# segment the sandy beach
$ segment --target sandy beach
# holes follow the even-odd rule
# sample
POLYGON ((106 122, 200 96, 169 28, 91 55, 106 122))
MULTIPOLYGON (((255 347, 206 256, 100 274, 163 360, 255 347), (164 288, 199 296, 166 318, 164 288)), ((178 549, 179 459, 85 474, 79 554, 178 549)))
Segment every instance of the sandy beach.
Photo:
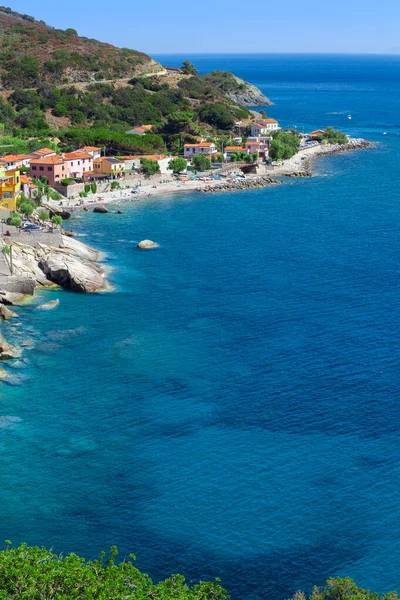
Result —
MULTIPOLYGON (((161 176, 158 180, 154 178, 146 179, 142 176, 135 179, 121 181, 124 189, 97 193, 85 199, 76 198, 66 199, 61 202, 48 201, 48 204, 58 208, 88 207, 103 204, 115 204, 128 201, 137 202, 148 198, 180 193, 199 191, 220 186, 222 181, 226 183, 237 181, 236 177, 230 176, 219 179, 208 178, 182 181, 169 178, 166 182, 161 176)), ((301 177, 312 176, 312 164, 318 157, 369 148, 374 144, 363 139, 350 139, 349 144, 319 145, 301 150, 293 157, 273 166, 261 165, 258 174, 246 175, 243 181, 256 179, 264 175, 272 178, 291 177, 301 177)), ((267 180, 265 185, 269 185, 267 180)))

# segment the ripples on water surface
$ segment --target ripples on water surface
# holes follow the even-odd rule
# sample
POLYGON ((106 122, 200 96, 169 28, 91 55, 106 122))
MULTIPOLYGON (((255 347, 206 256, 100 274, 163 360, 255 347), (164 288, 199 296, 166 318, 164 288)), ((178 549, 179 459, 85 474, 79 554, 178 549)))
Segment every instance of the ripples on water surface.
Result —
MULTIPOLYGON (((87 241, 107 252, 115 292, 91 297, 50 291, 34 301, 60 297, 60 308, 47 312, 19 307, 23 334, 14 339, 33 338, 37 347, 25 351, 26 362, 13 370, 20 385, 1 387, 1 413, 17 419, 0 420, 1 528, 3 538, 50 546, 60 552, 77 551, 91 558, 115 542, 123 555, 136 552, 139 566, 156 578, 182 571, 190 578, 220 577, 236 599, 284 598, 299 588, 321 583, 330 575, 347 574, 380 591, 400 587, 398 538, 400 534, 399 345, 400 314, 399 281, 400 233, 398 136, 382 137, 381 127, 397 131, 399 109, 392 69, 399 71, 400 61, 384 63, 388 80, 374 79, 374 64, 351 62, 350 75, 333 78, 337 88, 320 89, 320 65, 288 57, 287 72, 263 88, 277 104, 269 111, 288 125, 294 120, 314 128, 330 122, 356 134, 384 141, 377 150, 324 159, 318 163, 318 177, 265 190, 209 196, 194 195, 125 206, 125 215, 87 215, 73 226, 88 233, 87 241), (133 243, 148 236, 161 244, 156 251, 138 252, 133 243), (314 83, 317 90, 304 101, 304 86, 314 83)), ((228 58, 237 75, 247 76, 240 58, 228 58)), ((199 66, 226 68, 223 57, 199 66)), ((348 72, 339 57, 336 72, 348 72)), ((264 70, 274 67, 266 56, 264 70)))

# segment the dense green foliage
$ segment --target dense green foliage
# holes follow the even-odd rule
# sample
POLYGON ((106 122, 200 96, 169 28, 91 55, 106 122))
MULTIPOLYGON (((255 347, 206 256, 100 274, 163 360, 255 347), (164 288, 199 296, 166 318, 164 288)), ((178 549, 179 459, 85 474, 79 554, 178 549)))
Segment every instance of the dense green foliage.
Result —
POLYGON ((103 553, 99 560, 87 561, 73 553, 67 556, 57 555, 43 548, 31 547, 24 544, 17 548, 8 548, 0 553, 0 598, 6 600, 21 598, 32 600, 46 599, 71 600, 223 600, 229 597, 218 581, 212 582, 202 582, 192 585, 186 584, 183 575, 173 575, 169 578, 155 585, 146 574, 141 573, 133 564, 133 554, 128 561, 115 564, 115 558, 118 553, 114 546, 107 561, 103 553))
POLYGON ((202 76, 202 79, 214 87, 219 89, 227 93, 235 91, 246 91, 246 85, 238 81, 233 74, 229 72, 219 71, 213 71, 202 76))
POLYGON ((185 159, 181 158, 175 158, 170 160, 168 165, 171 170, 176 174, 180 173, 186 170, 187 166, 187 162, 185 159))
POLYGON ((155 174, 160 172, 160 167, 157 161, 149 159, 143 158, 140 160, 141 164, 141 168, 144 173, 149 177, 155 174))
MULTIPOLYGON (((390 592, 382 594, 380 597, 378 593, 356 586, 358 585, 349 577, 343 578, 338 577, 328 579, 325 586, 321 587, 314 587, 311 594, 309 596, 309 600, 394 600, 398 600, 398 596, 397 592, 390 592)), ((296 592, 291 600, 306 600, 306 595, 302 592, 296 592)))
POLYGON ((20 216, 16 213, 12 213, 10 220, 10 225, 15 226, 13 227, 18 227, 20 226, 22 221, 21 220, 20 216))
POLYGON ((279 130, 272 133, 273 139, 270 144, 269 149, 269 157, 273 160, 279 160, 291 158, 293 156, 299 151, 300 139, 298 135, 290 131, 285 131, 279 130))
POLYGON ((243 151, 233 151, 231 154, 231 162, 245 161, 246 162, 253 162, 257 159, 258 155, 256 153, 256 156, 248 154, 247 152, 243 151))
POLYGON ((201 171, 206 171, 211 169, 211 161, 207 156, 200 154, 199 155, 195 155, 192 160, 192 163, 196 170, 201 171))
POLYGON ((322 137, 321 135, 321 140, 328 142, 326 143, 337 144, 344 144, 348 143, 348 138, 344 133, 339 130, 335 130, 333 127, 329 126, 326 130, 324 135, 322 137))
POLYGON ((62 224, 62 217, 58 215, 54 215, 52 218, 52 222, 54 225, 58 225, 58 226, 62 224))

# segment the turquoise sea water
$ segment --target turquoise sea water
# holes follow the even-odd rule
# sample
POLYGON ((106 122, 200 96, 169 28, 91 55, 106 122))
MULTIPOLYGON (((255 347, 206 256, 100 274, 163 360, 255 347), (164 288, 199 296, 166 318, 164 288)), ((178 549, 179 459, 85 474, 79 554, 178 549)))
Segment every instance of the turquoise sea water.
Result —
MULTIPOLYGON (((88 213, 73 226, 88 235, 84 240, 106 252, 115 292, 95 296, 50 291, 36 297, 33 305, 18 309, 20 327, 3 326, 5 336, 19 341, 31 337, 36 347, 24 351, 25 363, 10 369, 21 385, 0 387, 0 414, 17 418, 11 422, 0 418, 0 530, 2 538, 50 546, 60 552, 76 551, 92 558, 114 542, 122 557, 134 551, 138 565, 156 579, 178 571, 193 579, 219 577, 235 599, 285 598, 299 588, 307 589, 333 575, 348 575, 378 591, 400 588, 400 403, 400 184, 400 57, 193 57, 200 70, 229 69, 260 86, 275 103, 268 111, 285 125, 314 128, 331 125, 380 142, 375 150, 321 159, 317 165, 317 177, 267 189, 231 194, 173 196, 124 206, 125 215, 88 213), (158 241, 160 249, 139 253, 134 244, 145 237, 158 241), (35 310, 36 304, 58 297, 61 305, 49 313, 35 310)), ((163 57, 163 62, 180 63, 180 57, 163 57)))

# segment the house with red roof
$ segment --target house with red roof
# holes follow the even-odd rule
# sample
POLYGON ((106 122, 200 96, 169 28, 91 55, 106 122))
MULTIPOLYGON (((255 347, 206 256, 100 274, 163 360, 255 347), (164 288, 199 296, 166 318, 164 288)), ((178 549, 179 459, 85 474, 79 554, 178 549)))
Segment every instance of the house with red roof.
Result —
POLYGON ((61 156, 64 159, 65 169, 69 173, 68 177, 74 177, 83 178, 85 173, 93 171, 93 165, 94 159, 92 154, 86 152, 80 151, 76 151, 69 153, 65 153, 61 156))
POLYGON ((265 118, 256 122, 257 123, 251 126, 251 136, 254 137, 266 136, 270 135, 274 131, 280 129, 279 125, 277 120, 269 118, 265 118))
POLYGON ((62 157, 54 153, 54 155, 41 158, 32 158, 30 162, 30 176, 38 179, 43 176, 47 177, 48 182, 51 187, 59 186, 61 181, 69 176, 69 172, 62 157))
POLYGON ((199 154, 203 154, 209 156, 213 154, 217 153, 217 149, 216 145, 212 142, 202 142, 195 144, 184 144, 184 158, 190 159, 199 154))

